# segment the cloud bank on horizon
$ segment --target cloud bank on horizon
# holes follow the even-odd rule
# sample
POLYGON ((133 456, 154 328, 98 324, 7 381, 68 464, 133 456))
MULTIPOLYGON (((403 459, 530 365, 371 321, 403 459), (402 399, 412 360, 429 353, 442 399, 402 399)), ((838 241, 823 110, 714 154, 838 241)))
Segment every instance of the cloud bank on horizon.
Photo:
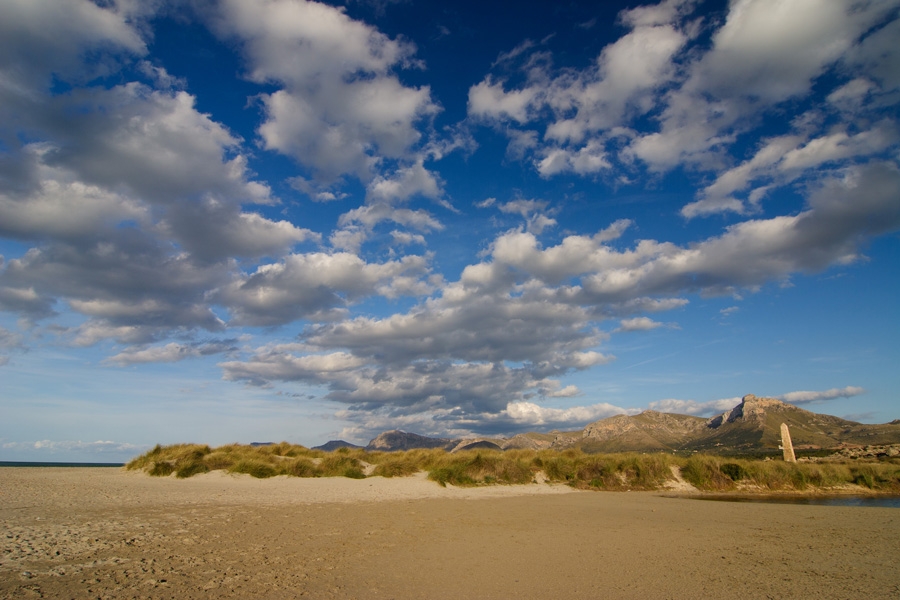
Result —
MULTIPOLYGON (((0 4, 0 376, 10 382, 3 402, 25 416, 32 402, 65 402, 65 393, 35 390, 61 354, 100 379, 144 372, 177 379, 224 379, 236 403, 245 389, 275 414, 286 397, 299 404, 295 418, 331 410, 319 435, 364 441, 385 429, 399 428, 441 436, 575 427, 612 414, 650 409, 708 415, 734 406, 736 393, 764 393, 797 403, 871 397, 871 404, 848 405, 844 413, 888 416, 897 328, 897 235, 900 224, 900 0, 762 0, 575 3, 568 8, 497 4, 508 20, 502 30, 472 2, 444 8, 357 0, 344 5, 292 0, 8 0, 0 4), (789 375, 765 362, 691 364, 671 357, 739 332, 773 329, 767 343, 783 343, 777 313, 817 305, 823 279, 834 282, 818 323, 848 322, 837 335, 878 357, 865 366, 835 357, 817 336, 799 350, 810 369, 789 375), (682 381, 630 380, 626 371, 652 362, 686 370, 682 381), (881 327, 851 320, 854 305, 880 315, 881 327), (675 392, 708 400, 671 399, 675 392), (841 284, 858 277, 876 284, 841 284)), ((25 426, 0 432, 12 447, 27 438, 60 448, 59 430, 42 431, 37 407, 25 426)), ((82 437, 145 439, 122 423, 154 410, 152 398, 111 427, 82 437)), ((96 422, 115 405, 116 388, 97 410, 96 422)))

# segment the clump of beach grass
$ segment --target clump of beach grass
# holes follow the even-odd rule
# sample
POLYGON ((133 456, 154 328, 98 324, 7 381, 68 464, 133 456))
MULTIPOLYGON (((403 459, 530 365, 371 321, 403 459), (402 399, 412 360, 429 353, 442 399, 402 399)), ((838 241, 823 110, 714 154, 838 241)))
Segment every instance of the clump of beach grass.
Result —
POLYGON ((754 491, 791 492, 840 490, 855 485, 879 492, 900 493, 900 467, 889 462, 852 463, 848 462, 806 462, 790 463, 777 460, 759 460, 726 458, 712 455, 696 455, 682 460, 681 469, 682 477, 702 491, 722 492, 735 490, 754 491))
POLYGON ((364 479, 365 475, 361 461, 347 452, 335 452, 321 459, 318 468, 321 476, 342 476, 357 479, 364 479))
POLYGON ((444 486, 449 483, 453 485, 466 486, 495 483, 512 484, 530 483, 534 476, 533 468, 520 452, 508 452, 485 450, 471 450, 445 455, 442 460, 437 460, 429 471, 428 478, 444 486))
POLYGON ((414 449, 397 452, 371 451, 362 451, 360 459, 372 465, 373 469, 372 475, 386 477, 400 477, 413 475, 422 472, 428 472, 445 459, 448 454, 445 450, 438 448, 430 449, 414 449))

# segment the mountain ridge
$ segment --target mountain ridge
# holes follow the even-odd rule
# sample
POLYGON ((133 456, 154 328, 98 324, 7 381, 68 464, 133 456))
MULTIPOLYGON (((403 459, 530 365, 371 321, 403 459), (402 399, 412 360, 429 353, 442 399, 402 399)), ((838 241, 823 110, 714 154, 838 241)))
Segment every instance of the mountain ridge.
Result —
POLYGON ((900 443, 900 418, 889 423, 869 425, 806 410, 781 400, 747 394, 734 408, 709 418, 648 410, 636 415, 615 415, 588 424, 581 430, 548 433, 528 432, 508 437, 435 438, 397 430, 384 432, 369 442, 366 450, 395 451, 422 448, 441 448, 451 452, 476 448, 523 449, 579 449, 586 452, 655 452, 766 453, 779 451, 781 423, 788 423, 795 450, 833 449, 854 446, 900 443))

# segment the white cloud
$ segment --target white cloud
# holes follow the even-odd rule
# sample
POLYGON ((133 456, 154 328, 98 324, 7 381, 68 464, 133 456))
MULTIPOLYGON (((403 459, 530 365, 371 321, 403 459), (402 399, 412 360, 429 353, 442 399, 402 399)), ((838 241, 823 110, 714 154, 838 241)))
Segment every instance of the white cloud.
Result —
POLYGON ((834 131, 826 135, 808 140, 798 134, 783 136, 767 140, 753 158, 721 174, 714 183, 706 187, 700 194, 701 200, 685 205, 680 213, 687 218, 728 211, 744 214, 753 211, 772 185, 784 185, 797 179, 810 170, 846 159, 859 159, 881 152, 900 141, 896 125, 891 121, 881 121, 870 129, 851 135, 843 131, 834 131), (734 194, 745 190, 760 179, 767 184, 754 189, 748 196, 747 200, 736 198, 734 194))
POLYGON ((534 45, 522 45, 496 64, 506 67, 516 60, 523 60, 522 71, 526 72, 526 83, 517 89, 506 90, 503 82, 490 75, 469 89, 468 113, 472 118, 494 124, 509 122, 519 125, 540 122, 550 114, 541 142, 536 132, 510 128, 507 132, 511 141, 507 154, 517 159, 534 152, 533 164, 542 177, 548 178, 565 173, 593 175, 612 169, 606 147, 607 139, 621 135, 623 121, 646 114, 659 104, 655 92, 674 79, 677 70, 673 59, 687 41, 687 36, 660 16, 665 13, 672 17, 692 3, 670 2, 654 17, 648 12, 642 17, 637 10, 622 13, 622 23, 632 27, 632 31, 604 48, 594 64, 582 71, 564 70, 555 73, 541 51, 527 57, 534 45))
POLYGON ((220 36, 239 41, 248 63, 250 80, 279 85, 284 88, 262 96, 267 119, 258 129, 266 147, 290 156, 315 170, 318 180, 331 181, 346 173, 369 181, 383 158, 410 159, 415 145, 422 139, 416 123, 437 113, 440 108, 432 101, 429 87, 412 88, 402 85, 393 73, 394 69, 414 66, 415 47, 408 42, 393 40, 366 24, 350 19, 343 11, 325 4, 284 0, 266 0, 254 3, 227 0, 209 17, 220 36))
POLYGON ((787 402, 795 404, 803 404, 812 403, 841 398, 848 398, 864 394, 867 391, 863 388, 854 386, 847 386, 843 388, 834 388, 823 391, 798 391, 782 394, 779 398, 787 402))
POLYGON ((352 252, 358 252, 361 246, 368 238, 373 229, 382 222, 389 222, 421 231, 443 230, 444 226, 430 212, 420 209, 398 208, 386 203, 364 205, 346 212, 339 217, 338 224, 343 228, 334 232, 331 238, 332 245, 337 248, 352 252))
POLYGON ((288 255, 281 262, 261 266, 254 273, 238 277, 216 292, 216 301, 229 308, 232 314, 231 322, 235 325, 274 326, 305 318, 312 318, 329 320, 342 316, 345 308, 352 302, 376 293, 393 296, 401 289, 426 293, 428 287, 415 291, 415 283, 429 271, 425 257, 407 256, 399 260, 378 264, 370 264, 353 254, 343 252, 333 254, 317 253, 288 255))
MULTIPOLYGON (((115 325, 151 326, 160 330, 198 327, 213 331, 219 330, 224 326, 206 303, 204 293, 224 282, 230 269, 228 265, 199 265, 187 254, 172 255, 155 240, 139 231, 126 229, 88 243, 79 245, 58 243, 42 248, 32 248, 23 257, 10 260, 0 275, 0 289, 18 290, 19 301, 33 308, 9 306, 13 310, 46 314, 45 298, 63 298, 74 308, 115 325)), ((0 291, 0 305, 6 304, 8 300, 0 291)))
POLYGON ((517 424, 540 428, 574 428, 604 418, 620 414, 627 414, 633 411, 615 406, 607 403, 603 403, 590 406, 574 407, 563 409, 545 407, 529 402, 517 402, 508 404, 505 410, 506 415, 517 424))
POLYGON ((469 116, 503 128, 510 141, 506 157, 529 162, 544 179, 569 174, 629 181, 634 179, 626 173, 645 168, 658 174, 681 166, 717 174, 716 180, 681 209, 686 218, 725 213, 744 215, 760 212, 760 203, 777 189, 805 179, 826 178, 864 158, 887 155, 900 139, 895 119, 873 118, 871 111, 900 101, 900 79, 890 67, 900 63, 900 53, 890 41, 900 26, 890 1, 858 4, 850 0, 807 0, 785 4, 776 0, 736 0, 730 3, 724 22, 693 18, 697 2, 672 0, 621 11, 619 21, 631 30, 603 49, 593 65, 581 68, 554 69, 549 52, 533 43, 522 44, 494 64, 494 71, 469 90, 469 116), (810 96, 814 81, 831 72, 836 88, 827 95, 831 113, 804 116, 795 123, 795 129, 765 140, 753 156, 734 167, 730 155, 737 141, 760 125, 762 116, 778 112, 785 101, 810 96), (712 46, 702 47, 703 31, 711 33, 712 46), (831 125, 840 110, 840 128, 831 125))
MULTIPOLYGON (((661 116, 661 131, 642 134, 631 145, 630 151, 653 170, 664 171, 681 164, 690 164, 704 168, 719 168, 722 164, 721 151, 733 142, 739 133, 752 126, 757 115, 786 100, 808 94, 814 79, 830 68, 856 44, 861 35, 886 16, 891 4, 885 2, 857 5, 850 0, 813 0, 785 3, 774 0, 737 0, 731 3, 726 23, 714 33, 712 48, 689 66, 689 75, 681 87, 669 94, 666 107, 661 116)), ((734 210, 736 203, 724 204, 726 210, 734 210)))
MULTIPOLYGON (((860 237, 900 226, 900 214, 895 200, 900 190, 900 172, 891 165, 871 165, 847 171, 843 179, 830 181, 811 194, 808 209, 796 216, 744 222, 727 229, 724 234, 685 247, 641 240, 630 250, 618 251, 601 240, 617 237, 627 224, 619 223, 597 236, 567 236, 558 246, 542 249, 533 234, 515 231, 499 235, 491 248, 490 261, 466 267, 459 281, 445 285, 439 297, 427 300, 406 313, 382 318, 362 317, 309 329, 302 339, 312 348, 349 353, 367 363, 339 380, 329 380, 329 398, 352 404, 365 404, 366 398, 380 406, 404 407, 402 413, 457 406, 465 397, 472 404, 460 414, 496 406, 500 398, 533 393, 556 393, 560 388, 546 389, 551 377, 609 362, 613 358, 595 350, 605 336, 593 328, 595 322, 613 314, 628 316, 628 311, 673 309, 685 305, 686 299, 648 297, 691 292, 728 293, 788 277, 794 272, 817 270, 855 258, 860 237)), ((226 372, 230 378, 264 382, 271 356, 227 363, 226 372)), ((646 317, 622 318, 620 330, 650 329, 661 324, 646 317)), ((521 215, 539 205, 520 203, 506 209, 521 215)), ((720 405, 686 405, 685 411, 705 412, 720 405)))
POLYGON ((237 350, 231 342, 210 342, 198 344, 186 344, 174 342, 162 346, 158 346, 146 348, 134 347, 107 358, 104 362, 116 364, 121 366, 146 363, 168 363, 181 361, 186 359, 212 355, 237 350))
POLYGON ((367 186, 366 200, 375 203, 390 203, 407 200, 416 195, 420 195, 437 200, 442 194, 441 184, 435 174, 425 169, 421 161, 407 167, 402 167, 390 177, 378 176, 367 186))
MULTIPOLYGON (((731 409, 741 403, 741 397, 734 397, 703 402, 692 400, 668 399, 650 402, 649 409, 661 412, 702 416, 712 416, 731 409)), ((865 390, 859 387, 848 386, 844 388, 837 388, 824 391, 801 391, 787 393, 776 397, 782 400, 795 404, 802 404, 819 402, 839 398, 847 398, 863 394, 865 390)))
POLYGON ((616 331, 622 332, 641 331, 649 331, 664 326, 662 322, 655 321, 647 317, 635 317, 637 318, 623 319, 616 331))
POLYGON ((835 61, 854 43, 855 39, 883 14, 883 8, 865 7, 855 11, 854 2, 841 0, 808 0, 786 3, 775 0, 737 0, 731 3, 726 24, 714 34, 713 48, 699 63, 686 87, 715 93, 722 98, 737 93, 767 102, 778 101, 806 92, 812 81, 826 66, 835 61))
POLYGON ((649 409, 660 412, 669 413, 699 416, 711 416, 718 413, 732 409, 741 402, 741 397, 735 397, 701 402, 693 400, 667 399, 649 402, 649 409))
POLYGON ((417 234, 412 234, 395 230, 390 233, 394 244, 404 246, 413 244, 426 245, 426 241, 423 235, 417 234))
POLYGON ((17 238, 57 238, 70 239, 91 236, 102 230, 114 227, 123 221, 145 222, 148 218, 147 207, 128 197, 101 187, 80 182, 67 170, 46 166, 40 158, 53 149, 45 145, 30 145, 23 150, 30 160, 36 181, 34 188, 26 194, 0 191, 0 234, 17 238), (80 207, 76 212, 71 209, 73 205, 80 207))
POLYGON ((536 161, 536 168, 541 176, 547 178, 565 172, 571 172, 581 175, 593 174, 613 168, 606 156, 606 152, 602 145, 596 142, 592 142, 576 151, 560 148, 545 149, 543 157, 536 161))
MULTIPOLYGON (((82 82, 104 74, 115 68, 115 56, 120 53, 139 56, 145 54, 147 49, 129 14, 114 7, 103 7, 87 0, 73 0, 61 3, 55 0, 9 0, 0 5, 0 98, 7 100, 28 100, 31 93, 41 91, 51 83, 51 77, 55 76, 65 81, 82 82), (85 52, 105 50, 107 59, 88 64, 83 59, 85 52)), ((16 102, 0 109, 0 113, 14 106, 16 102)))
POLYGON ((471 116, 482 119, 493 120, 511 119, 523 124, 529 120, 529 107, 536 99, 539 93, 537 88, 529 88, 508 92, 504 90, 501 82, 495 82, 489 77, 469 89, 468 112, 471 116))

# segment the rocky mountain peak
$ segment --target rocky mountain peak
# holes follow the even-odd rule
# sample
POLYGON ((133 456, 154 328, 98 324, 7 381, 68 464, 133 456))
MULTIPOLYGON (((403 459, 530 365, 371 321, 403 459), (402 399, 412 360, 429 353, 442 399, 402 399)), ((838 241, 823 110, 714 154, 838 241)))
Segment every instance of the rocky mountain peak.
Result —
POLYGON ((752 394, 747 394, 742 399, 740 403, 730 410, 711 418, 707 422, 707 427, 717 428, 726 423, 733 423, 737 421, 751 422, 764 420, 767 411, 800 410, 795 407, 776 398, 758 397, 752 394))

